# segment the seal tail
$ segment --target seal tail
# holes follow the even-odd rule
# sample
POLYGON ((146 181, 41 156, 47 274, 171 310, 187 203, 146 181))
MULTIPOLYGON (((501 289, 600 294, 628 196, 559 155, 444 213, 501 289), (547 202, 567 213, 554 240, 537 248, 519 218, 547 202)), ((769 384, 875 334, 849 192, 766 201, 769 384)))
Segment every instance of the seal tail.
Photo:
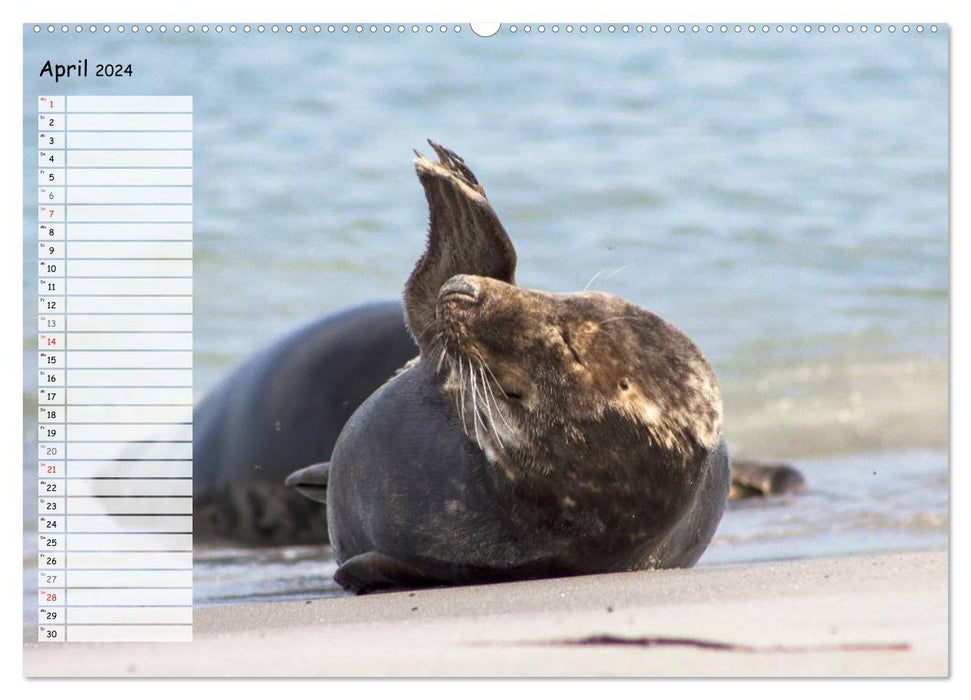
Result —
POLYGON ((291 473, 285 480, 284 485, 294 489, 302 495, 316 502, 326 503, 327 486, 330 466, 330 461, 311 465, 291 473))

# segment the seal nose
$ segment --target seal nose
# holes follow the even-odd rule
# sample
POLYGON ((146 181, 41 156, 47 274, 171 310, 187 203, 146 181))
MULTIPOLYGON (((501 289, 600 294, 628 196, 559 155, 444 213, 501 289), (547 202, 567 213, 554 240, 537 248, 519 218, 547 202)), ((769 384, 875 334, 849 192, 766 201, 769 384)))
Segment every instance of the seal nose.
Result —
POLYGON ((480 287, 473 279, 465 275, 457 275, 452 277, 444 283, 439 292, 438 298, 439 302, 476 303, 480 300, 480 287))

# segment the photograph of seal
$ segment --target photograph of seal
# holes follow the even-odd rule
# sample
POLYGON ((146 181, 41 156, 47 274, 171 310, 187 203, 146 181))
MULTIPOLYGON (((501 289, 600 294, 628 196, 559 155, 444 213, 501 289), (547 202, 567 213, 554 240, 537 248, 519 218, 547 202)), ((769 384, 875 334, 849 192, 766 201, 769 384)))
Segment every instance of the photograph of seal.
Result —
POLYGON ((286 482, 312 499, 326 499, 329 536, 339 568, 334 579, 345 589, 361 592, 390 587, 470 583, 693 565, 705 550, 724 512, 730 485, 729 456, 722 433, 722 407, 717 382, 705 357, 686 336, 656 315, 615 296, 599 292, 555 294, 521 288, 515 283, 516 251, 475 176, 457 154, 429 140, 438 157, 437 163, 418 154, 414 164, 431 210, 427 247, 406 284, 404 294, 406 321, 421 354, 365 401, 342 428, 329 463, 314 465, 291 475, 286 482))

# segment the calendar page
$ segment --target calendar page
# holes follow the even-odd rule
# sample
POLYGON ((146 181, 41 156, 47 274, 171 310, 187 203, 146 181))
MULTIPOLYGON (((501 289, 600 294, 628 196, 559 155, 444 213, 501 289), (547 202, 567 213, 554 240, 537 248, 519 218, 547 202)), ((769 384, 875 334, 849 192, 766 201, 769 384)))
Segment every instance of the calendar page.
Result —
POLYGON ((949 26, 945 23, 112 23, 28 23, 23 26, 23 606, 24 675, 31 677, 384 676, 946 676, 949 672, 949 26))

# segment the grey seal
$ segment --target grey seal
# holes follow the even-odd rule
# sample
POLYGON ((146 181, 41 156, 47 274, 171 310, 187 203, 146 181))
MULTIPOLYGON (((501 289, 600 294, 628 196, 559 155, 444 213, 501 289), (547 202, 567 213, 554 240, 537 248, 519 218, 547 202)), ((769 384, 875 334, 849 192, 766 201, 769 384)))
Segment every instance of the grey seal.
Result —
POLYGON ((330 463, 314 465, 289 476, 288 483, 312 498, 326 498, 329 536, 339 568, 334 579, 345 589, 360 592, 392 587, 470 583, 694 565, 707 546, 724 512, 730 484, 729 455, 722 433, 722 406, 716 378, 702 353, 682 332, 654 314, 618 297, 598 292, 552 294, 515 285, 516 251, 474 174, 457 154, 430 141, 439 161, 416 154, 415 167, 430 209, 428 244, 404 288, 405 320, 420 349, 419 357, 372 394, 350 418, 338 437, 330 463))

